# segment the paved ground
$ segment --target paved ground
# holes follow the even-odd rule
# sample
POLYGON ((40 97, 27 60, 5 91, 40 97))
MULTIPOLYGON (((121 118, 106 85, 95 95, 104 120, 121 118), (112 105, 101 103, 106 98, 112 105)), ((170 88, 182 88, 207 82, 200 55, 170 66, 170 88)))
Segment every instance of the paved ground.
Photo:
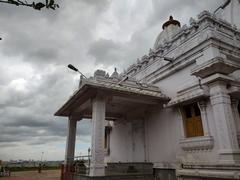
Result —
POLYGON ((41 172, 43 173, 39 173, 36 171, 29 171, 17 172, 13 172, 11 173, 11 177, 0 177, 0 180, 60 180, 60 170, 45 170, 41 172))

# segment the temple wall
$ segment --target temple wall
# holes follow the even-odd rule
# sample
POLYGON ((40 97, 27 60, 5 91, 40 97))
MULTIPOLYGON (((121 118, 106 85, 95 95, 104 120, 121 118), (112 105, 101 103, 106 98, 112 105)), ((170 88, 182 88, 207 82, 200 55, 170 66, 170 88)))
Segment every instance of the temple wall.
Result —
POLYGON ((143 119, 137 119, 133 121, 132 122, 132 138, 133 142, 132 149, 133 158, 133 162, 145 162, 146 158, 146 150, 144 146, 145 140, 145 135, 144 131, 145 127, 144 128, 144 123, 143 119))
POLYGON ((135 119, 137 120, 119 121, 114 122, 113 128, 111 132, 110 145, 110 155, 105 158, 106 162, 144 162, 145 160, 145 152, 144 143, 145 139, 144 130, 145 129, 143 119, 135 119))
MULTIPOLYGON (((208 135, 201 136, 192 138, 185 138, 182 117, 177 106, 175 107, 156 107, 153 109, 149 109, 144 118, 144 131, 141 123, 136 127, 131 119, 126 125, 120 127, 116 126, 117 130, 112 134, 114 140, 111 142, 115 152, 111 156, 112 160, 129 162, 132 161, 137 162, 145 161, 154 163, 154 168, 171 170, 180 168, 178 166, 180 163, 190 165, 208 165, 217 167, 224 159, 218 158, 222 155, 219 150, 222 146, 228 144, 218 135, 222 133, 221 130, 227 132, 227 125, 219 122, 220 117, 219 112, 223 115, 228 114, 227 120, 231 120, 231 108, 223 109, 231 104, 231 100, 226 92, 225 95, 230 99, 222 102, 222 108, 216 107, 212 97, 216 96, 219 93, 216 88, 211 90, 210 83, 205 85, 208 90, 208 94, 204 98, 199 96, 201 100, 205 100, 206 112, 207 126, 209 131, 208 135), (180 145, 180 140, 189 140, 189 146, 185 149, 180 145), (204 146, 199 148, 193 147, 200 145, 204 146), (196 138, 200 141, 195 141, 196 138)), ((191 70, 198 65, 205 63, 217 57, 221 57, 226 60, 231 59, 239 59, 239 52, 233 53, 232 48, 233 41, 231 40, 232 34, 226 29, 220 33, 210 28, 207 30, 199 30, 200 32, 187 41, 170 52, 179 62, 170 63, 163 60, 155 61, 146 68, 135 72, 134 77, 139 81, 151 83, 159 87, 162 93, 173 99, 178 95, 178 91, 193 87, 195 85, 199 85, 199 79, 191 75, 191 70), (224 43, 221 44, 214 40, 208 38, 212 36, 217 39, 221 39, 224 43), (199 44, 204 38, 207 40, 199 44), (230 56, 235 56, 234 58, 230 56)), ((239 76, 239 71, 232 74, 236 80, 239 76)), ((236 146, 234 150, 238 153, 239 148, 236 146)), ((225 137, 231 137, 231 135, 224 134, 225 137)), ((224 93, 226 86, 221 89, 224 93)), ((184 103, 191 103, 189 101, 184 100, 184 103)), ((240 6, 238 1, 231 1, 236 3, 240 6)), ((191 99, 191 93, 189 93, 189 99, 191 99)), ((232 6, 227 8, 236 8, 232 6)), ((235 13, 240 13, 236 11, 235 13)))
POLYGON ((177 112, 176 109, 172 109, 168 108, 169 109, 157 109, 153 112, 151 114, 147 120, 146 118, 146 125, 147 131, 146 129, 148 158, 149 162, 153 162, 155 167, 167 167, 171 166, 171 164, 176 162, 176 157, 178 146, 178 142, 180 135, 180 122, 177 116, 177 112))
POLYGON ((117 121, 119 122, 114 122, 114 123, 110 136, 110 156, 107 156, 105 160, 108 162, 132 162, 132 126, 130 122, 122 121, 117 121))
POLYGON ((191 70, 195 65, 196 64, 191 64, 183 69, 161 80, 155 84, 154 85, 158 86, 162 92, 164 94, 171 98, 175 97, 177 95, 177 91, 178 91, 184 88, 198 83, 198 79, 194 76, 190 76, 191 70))

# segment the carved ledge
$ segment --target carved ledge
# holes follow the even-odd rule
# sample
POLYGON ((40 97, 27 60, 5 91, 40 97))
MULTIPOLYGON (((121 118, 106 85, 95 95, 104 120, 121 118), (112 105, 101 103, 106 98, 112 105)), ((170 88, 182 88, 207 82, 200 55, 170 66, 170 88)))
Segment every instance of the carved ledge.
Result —
POLYGON ((240 177, 240 173, 238 169, 227 170, 227 169, 222 170, 216 169, 177 169, 176 171, 176 175, 179 177, 183 177, 178 179, 185 179, 186 176, 188 180, 190 177, 192 180, 194 176, 194 179, 239 179, 240 177))
POLYGON ((200 136, 202 137, 197 137, 181 139, 180 142, 180 147, 185 151, 195 151, 206 150, 210 150, 212 149, 214 145, 214 141, 212 136, 200 136))
POLYGON ((200 65, 198 65, 193 69, 192 70, 191 74, 196 76, 199 77, 204 78, 213 74, 219 73, 222 74, 227 75, 233 72, 238 69, 240 69, 240 65, 232 61, 224 59, 221 57, 216 57, 200 65))
POLYGON ((167 105, 167 107, 169 107, 174 106, 179 104, 190 103, 198 99, 204 99, 208 97, 209 97, 209 91, 207 87, 208 86, 201 86, 198 84, 190 87, 189 87, 177 92, 177 96, 170 101, 167 105))

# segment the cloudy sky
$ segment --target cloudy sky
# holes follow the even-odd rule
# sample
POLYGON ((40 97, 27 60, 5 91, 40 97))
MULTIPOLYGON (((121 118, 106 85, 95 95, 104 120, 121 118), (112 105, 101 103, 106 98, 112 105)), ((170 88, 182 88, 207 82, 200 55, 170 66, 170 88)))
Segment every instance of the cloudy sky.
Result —
MULTIPOLYGON (((172 15, 183 24, 188 24, 189 17, 196 17, 204 8, 212 11, 224 1, 194 0, 75 0, 67 1, 59 0, 60 8, 55 11, 48 10, 38 11, 24 7, 17 7, 5 4, 0 4, 0 35, 3 39, 0 44, 0 159, 31 159, 40 160, 42 151, 44 154, 43 159, 52 160, 62 160, 64 156, 67 127, 67 119, 53 116, 54 112, 63 104, 77 87, 79 76, 65 67, 71 62, 87 76, 91 76, 96 69, 104 69, 111 73, 116 66, 120 72, 148 52, 153 45, 163 23, 172 15)), ((90 130, 91 126, 88 120, 78 122, 76 155, 85 154, 90 144, 90 130)))

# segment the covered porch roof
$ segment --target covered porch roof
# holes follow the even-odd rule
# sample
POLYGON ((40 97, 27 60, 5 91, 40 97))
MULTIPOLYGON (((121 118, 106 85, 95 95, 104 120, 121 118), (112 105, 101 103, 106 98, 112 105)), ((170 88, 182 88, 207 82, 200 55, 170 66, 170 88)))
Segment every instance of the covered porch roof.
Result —
POLYGON ((170 99, 161 92, 159 88, 145 83, 139 83, 135 80, 128 77, 118 77, 120 76, 110 77, 106 76, 105 72, 100 71, 100 72, 95 73, 94 77, 86 79, 82 79, 80 83, 79 88, 59 110, 55 114, 55 116, 75 116, 80 118, 91 118, 92 114, 92 105, 91 101, 96 95, 100 95, 105 97, 106 107, 106 120, 112 120, 124 117, 129 113, 144 109, 148 107, 165 103, 170 99))

